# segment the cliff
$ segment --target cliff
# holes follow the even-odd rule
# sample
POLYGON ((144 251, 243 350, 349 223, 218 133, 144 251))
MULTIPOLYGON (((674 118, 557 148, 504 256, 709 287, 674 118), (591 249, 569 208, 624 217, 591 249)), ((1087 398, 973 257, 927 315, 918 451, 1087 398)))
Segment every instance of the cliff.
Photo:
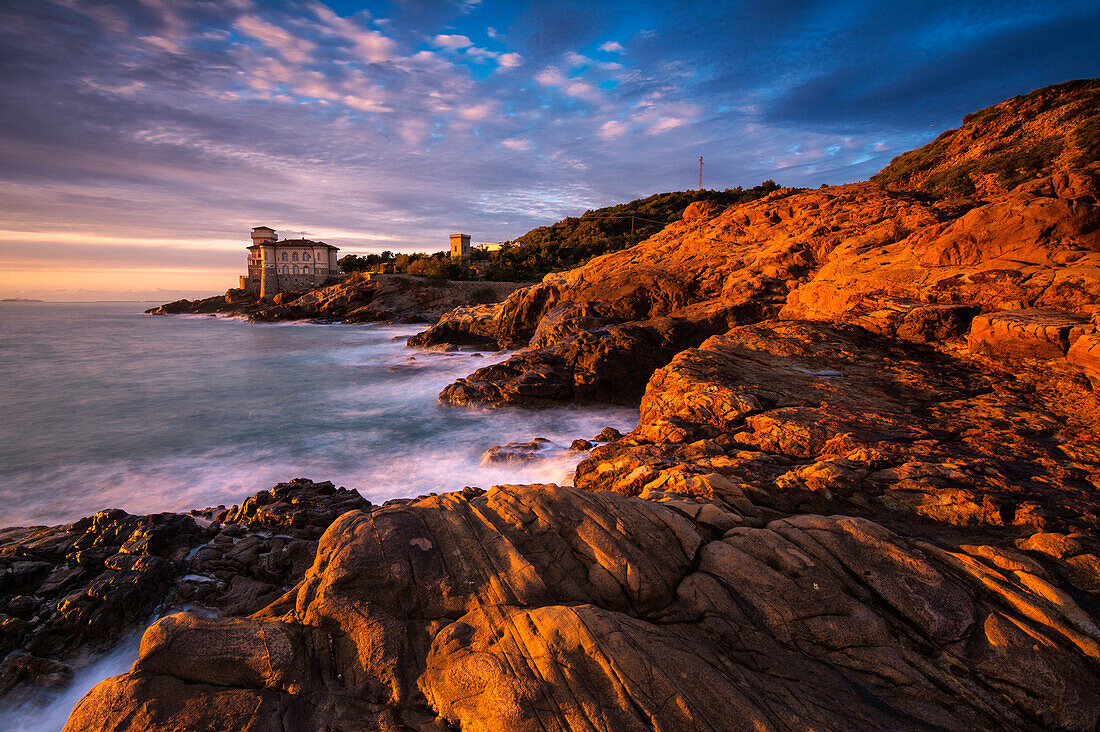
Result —
POLYGON ((592 450, 568 486, 503 486, 351 510, 335 519, 320 538, 312 565, 282 596, 247 617, 167 616, 148 630, 132 671, 98 685, 75 708, 67 730, 193 729, 595 730, 670 729, 1095 729, 1100 722, 1100 400, 1100 203, 1100 164, 1084 140, 1097 121, 1096 81, 1052 87, 992 108, 868 182, 808 191, 783 190, 726 208, 700 203, 652 238, 511 294, 503 303, 458 308, 411 343, 490 342, 523 350, 446 388, 439 399, 454 405, 523 405, 599 401, 641 402, 638 429, 592 450), (940 173, 986 161, 1048 129, 1068 142, 1039 150, 1026 164, 966 175, 973 191, 924 186, 940 173))

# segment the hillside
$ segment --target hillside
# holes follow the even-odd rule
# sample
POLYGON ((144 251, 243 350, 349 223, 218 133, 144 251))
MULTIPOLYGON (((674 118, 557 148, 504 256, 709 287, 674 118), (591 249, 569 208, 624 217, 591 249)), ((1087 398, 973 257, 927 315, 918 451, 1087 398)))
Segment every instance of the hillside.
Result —
POLYGON ((657 233, 669 224, 680 220, 685 209, 694 202, 705 201, 724 206, 756 200, 780 188, 773 180, 750 189, 700 190, 660 193, 625 203, 587 211, 578 217, 568 217, 551 225, 534 228, 514 241, 515 248, 491 256, 490 261, 497 266, 509 267, 524 276, 512 279, 539 279, 552 271, 560 271, 580 265, 595 256, 631 247, 657 233))
POLYGON ((902 190, 922 190, 938 196, 962 196, 1006 191, 1025 181, 1069 167, 1085 167, 1100 160, 1100 80, 1085 79, 1043 88, 1005 101, 966 116, 960 128, 946 131, 925 147, 899 155, 871 181, 902 190))

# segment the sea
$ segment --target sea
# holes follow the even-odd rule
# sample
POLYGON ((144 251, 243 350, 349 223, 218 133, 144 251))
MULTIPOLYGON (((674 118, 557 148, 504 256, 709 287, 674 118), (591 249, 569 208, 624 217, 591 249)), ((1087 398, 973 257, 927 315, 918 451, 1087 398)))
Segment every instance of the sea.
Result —
POLYGON ((145 315, 150 303, 6 303, 0 305, 0 527, 66 523, 110 507, 140 514, 234 504, 281 481, 303 477, 353 488, 371 502, 508 483, 567 482, 583 454, 566 449, 575 438, 590 438, 608 425, 626 432, 637 424, 636 408, 467 409, 436 404, 437 393, 454 380, 507 357, 508 353, 412 349, 404 341, 425 325, 257 323, 230 317, 145 315), (540 437, 552 442, 547 458, 528 463, 486 464, 481 457, 490 447, 540 437))
MULTIPOLYGON (((453 351, 408 348, 404 341, 426 325, 255 323, 232 317, 144 315, 151 303, 40 303, 0 302, 0 527, 63 524, 111 507, 139 514, 233 505, 280 482, 301 476, 354 489, 376 505, 390 499, 503 484, 570 481, 574 467, 587 454, 567 449, 574 438, 592 438, 606 426, 628 432, 638 423, 636 408, 465 409, 437 404, 437 394, 452 381, 509 355, 505 352, 453 351), (540 460, 493 464, 482 459, 490 447, 542 437, 550 441, 540 460)), ((0 708, 0 729, 46 732, 60 729, 76 701, 99 680, 126 671, 137 657, 139 632, 108 653, 89 659, 47 707, 0 708)))

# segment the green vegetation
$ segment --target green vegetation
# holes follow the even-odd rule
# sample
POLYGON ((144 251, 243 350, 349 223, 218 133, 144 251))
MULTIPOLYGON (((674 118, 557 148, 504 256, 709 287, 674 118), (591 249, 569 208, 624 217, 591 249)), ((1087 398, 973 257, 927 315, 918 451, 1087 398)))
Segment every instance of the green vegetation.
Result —
POLYGON ((894 158, 888 166, 870 178, 874 182, 884 185, 894 184, 908 181, 910 177, 928 172, 936 167, 941 161, 958 129, 951 129, 943 132, 936 139, 922 147, 902 154, 894 158))
POLYGON ((384 253, 341 257, 338 263, 345 272, 366 271, 388 271, 448 279, 482 279, 500 281, 535 281, 550 273, 580 266, 595 256, 633 246, 662 230, 666 225, 680 219, 688 205, 696 201, 711 201, 721 206, 756 200, 781 187, 775 181, 769 180, 750 189, 703 190, 662 193, 622 204, 588 211, 578 217, 568 217, 552 225, 533 229, 498 251, 490 253, 475 248, 464 265, 452 260, 448 252, 407 254, 384 253))
POLYGON ((958 130, 948 130, 924 147, 900 155, 870 180, 884 185, 919 186, 927 193, 940 197, 971 195, 975 192, 975 184, 980 176, 992 175, 1000 185, 1010 188, 1047 171, 1068 145, 1077 150, 1074 163, 1082 166, 1100 159, 1100 119, 1095 115, 1100 101, 1100 80, 1084 79, 1039 89, 967 115, 963 118, 964 134, 961 138, 958 130), (1024 133, 1025 121, 1047 114, 1052 122, 1034 128, 1049 131, 1024 133), (963 162, 955 162, 971 153, 976 145, 982 152, 980 157, 963 162), (994 141, 1000 141, 987 148, 980 147, 994 141))
POLYGON ((1078 128, 1075 143, 1079 150, 1078 156, 1075 162, 1080 165, 1084 165, 1100 159, 1100 116, 1092 119, 1078 128))
POLYGON ((973 181, 977 175, 996 174, 999 183, 1006 188, 1011 188, 1041 173, 1062 152, 1063 144, 1060 140, 1047 140, 1022 149, 1008 150, 937 172, 927 177, 922 184, 922 189, 934 195, 947 197, 971 195, 976 190, 973 181))

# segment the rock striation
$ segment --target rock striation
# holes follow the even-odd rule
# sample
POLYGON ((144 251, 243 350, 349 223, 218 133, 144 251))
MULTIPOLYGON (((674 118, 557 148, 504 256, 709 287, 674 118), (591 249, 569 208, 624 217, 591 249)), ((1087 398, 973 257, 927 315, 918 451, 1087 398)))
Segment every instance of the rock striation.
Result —
POLYGON ((209 619, 185 612, 161 620, 145 634, 139 659, 129 673, 98 685, 75 708, 66 730, 269 729, 451 729, 490 730, 826 728, 1092 729, 1100 717, 1100 630, 1039 560, 1015 549, 902 537, 871 520, 841 516, 801 515, 769 519, 726 502, 668 496, 652 500, 553 486, 503 486, 469 500, 458 493, 344 515, 326 531, 305 581, 284 598, 251 618, 209 619))

